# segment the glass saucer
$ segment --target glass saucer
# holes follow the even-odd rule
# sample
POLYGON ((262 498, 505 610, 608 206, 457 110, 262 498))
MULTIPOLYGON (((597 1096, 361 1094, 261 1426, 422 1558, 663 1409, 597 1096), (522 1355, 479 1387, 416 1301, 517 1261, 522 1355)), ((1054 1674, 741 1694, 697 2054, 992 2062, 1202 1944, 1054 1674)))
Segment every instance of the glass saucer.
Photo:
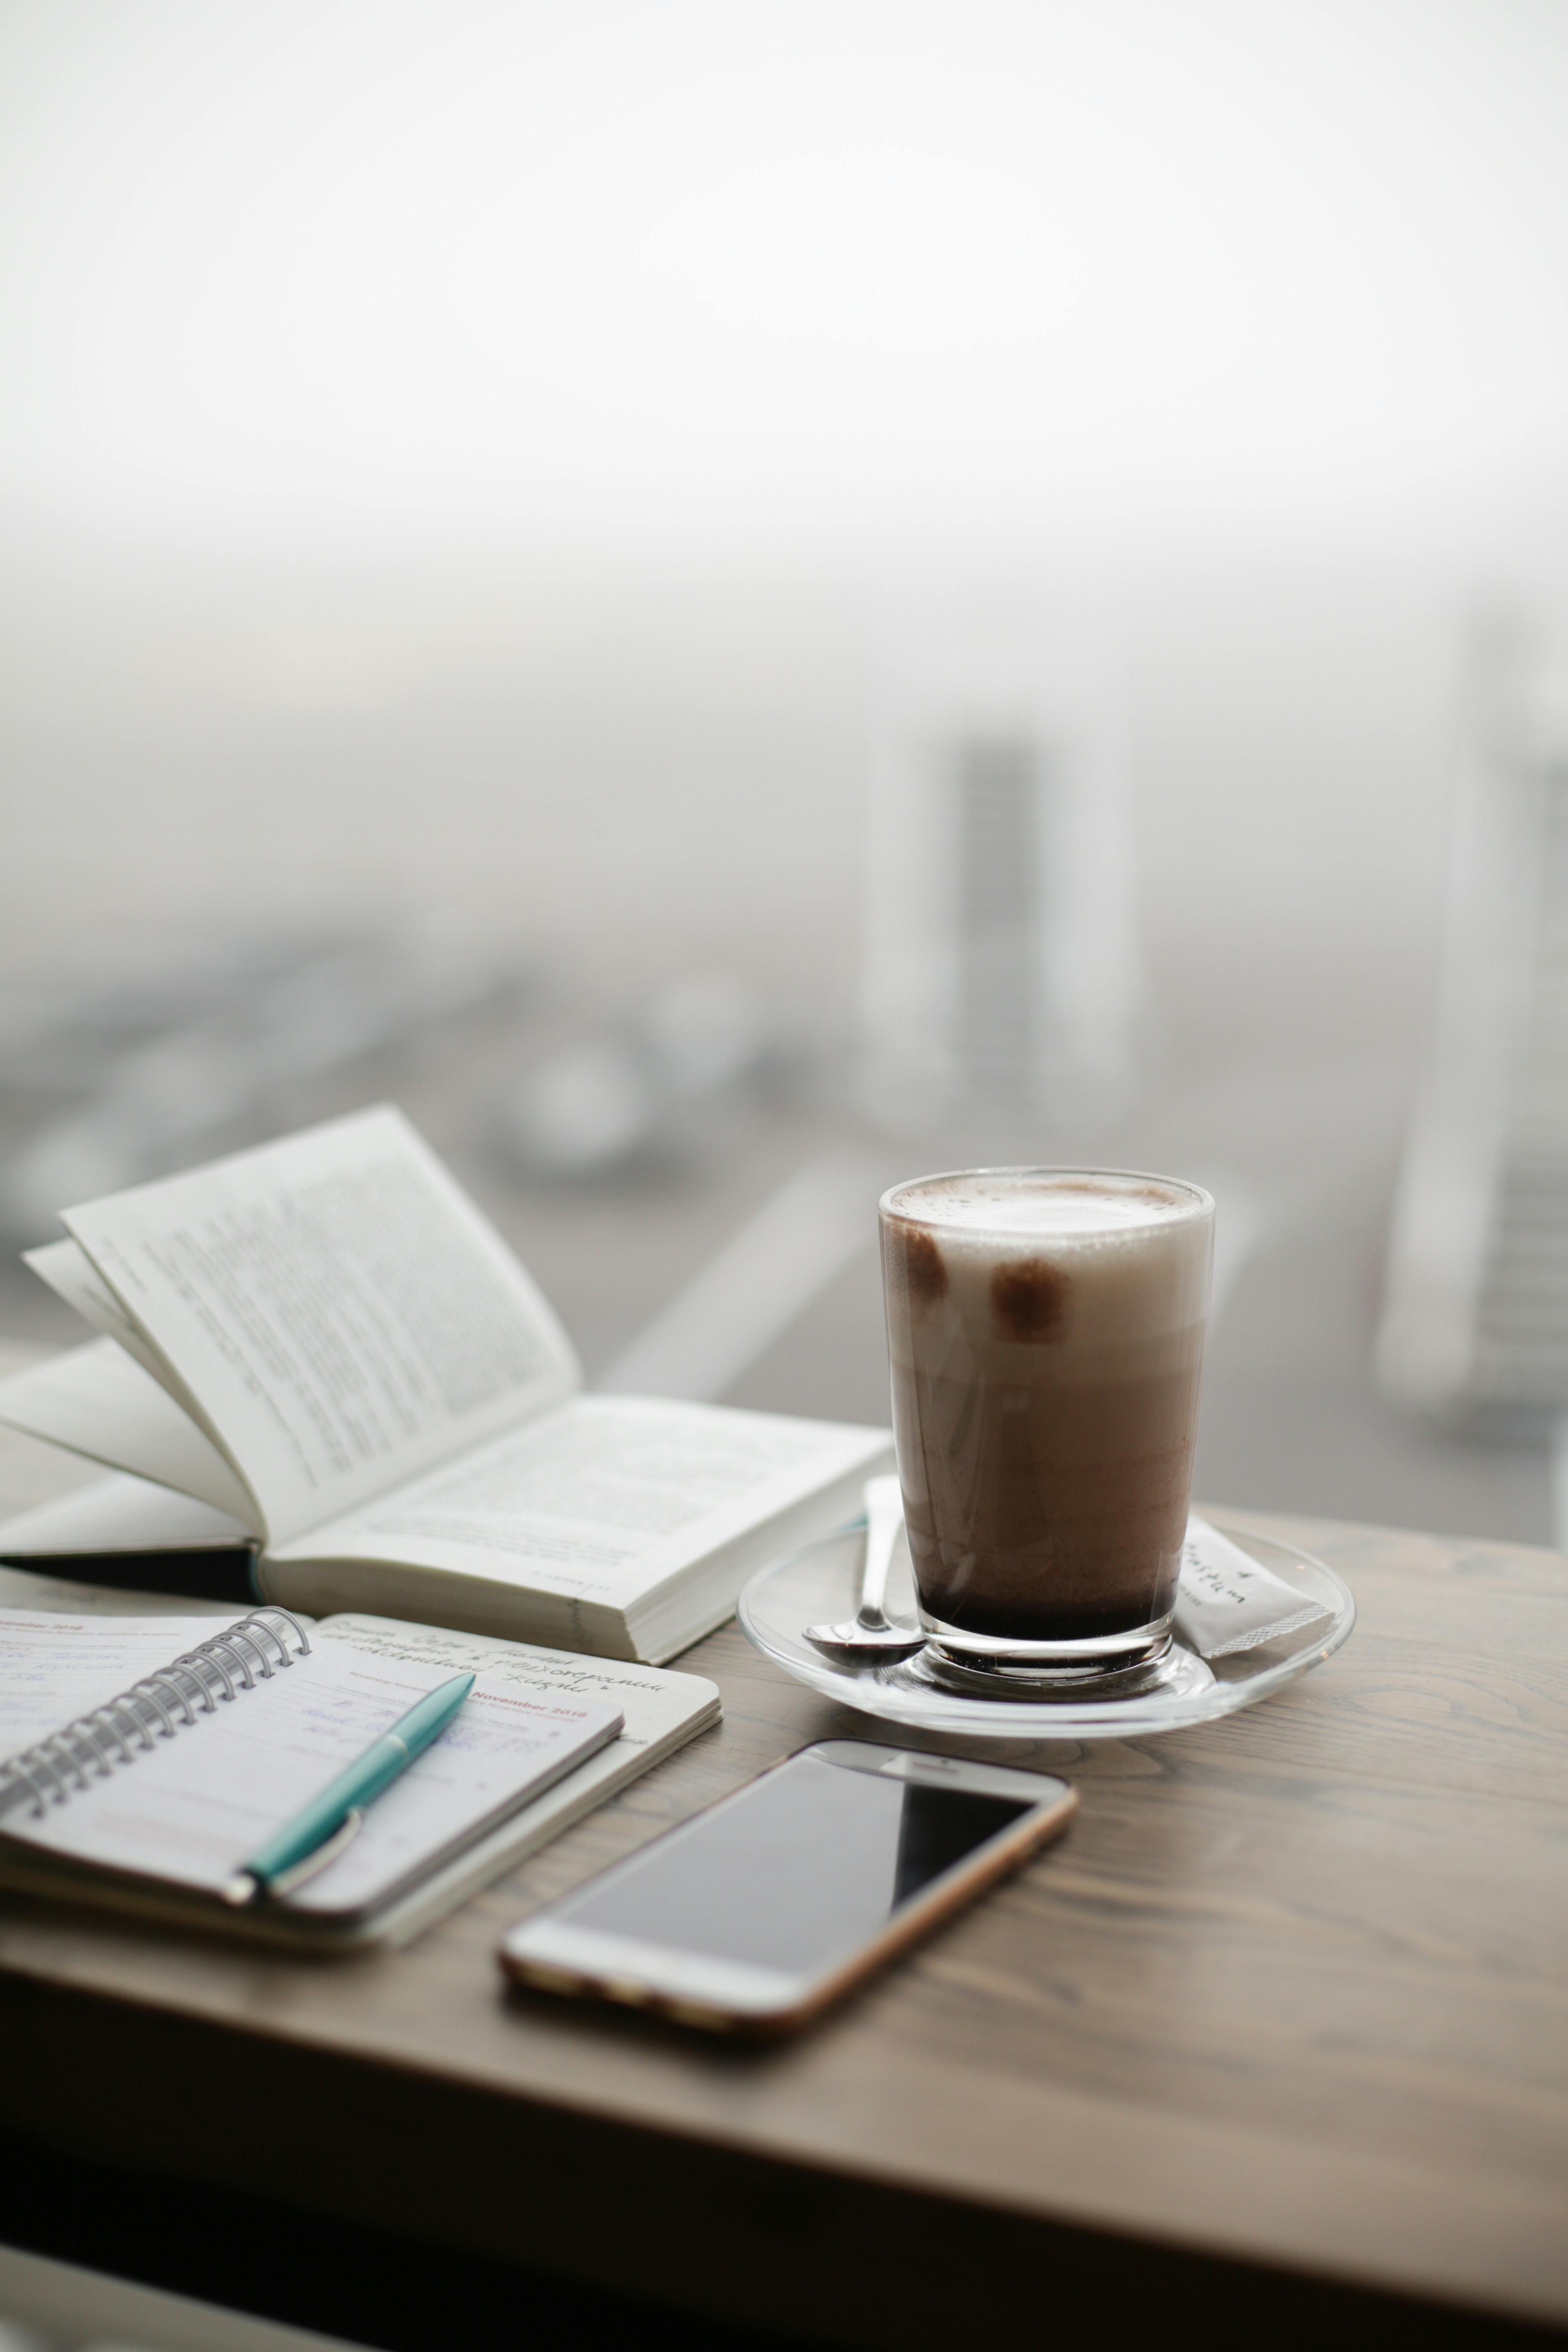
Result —
MULTIPOLYGON (((1355 1622, 1354 1599, 1339 1574, 1311 1555, 1209 1514, 1210 1523, 1257 1560, 1331 1612, 1297 1633, 1236 1655, 1206 1662, 1173 1643, 1171 1671, 1153 1686, 1093 1697, 1079 1689, 1057 1696, 996 1698, 963 1694, 937 1684, 923 1671, 921 1655, 889 1664, 830 1658, 805 1639, 805 1626, 854 1617, 863 1549, 862 1526, 848 1527, 758 1572, 738 1602, 741 1625, 754 1645, 793 1677, 826 1696, 886 1721, 973 1738, 1045 1740, 1137 1738, 1189 1727, 1254 1705, 1331 1656, 1346 1641, 1355 1622)), ((914 1621, 914 1597, 907 1549, 899 1544, 887 1594, 889 1616, 914 1621)))

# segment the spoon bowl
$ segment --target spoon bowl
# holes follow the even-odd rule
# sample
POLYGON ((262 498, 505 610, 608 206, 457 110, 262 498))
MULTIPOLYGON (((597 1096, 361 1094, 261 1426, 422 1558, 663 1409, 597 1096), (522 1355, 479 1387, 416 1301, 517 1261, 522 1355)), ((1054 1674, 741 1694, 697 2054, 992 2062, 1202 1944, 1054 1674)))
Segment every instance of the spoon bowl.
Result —
POLYGON ((901 1496, 897 1477, 886 1476, 866 1482, 867 1528, 858 1607, 854 1619, 805 1627, 805 1638, 822 1652, 838 1655, 868 1654, 890 1659, 909 1656, 925 1646, 926 1635, 919 1628, 889 1620, 885 1610, 886 1591, 893 1552, 903 1524, 901 1496))
POLYGON ((875 1654, 886 1658, 908 1657, 926 1645, 927 1636, 917 1628, 891 1623, 880 1628, 865 1627, 857 1619, 805 1627, 805 1637, 821 1651, 839 1654, 875 1654))

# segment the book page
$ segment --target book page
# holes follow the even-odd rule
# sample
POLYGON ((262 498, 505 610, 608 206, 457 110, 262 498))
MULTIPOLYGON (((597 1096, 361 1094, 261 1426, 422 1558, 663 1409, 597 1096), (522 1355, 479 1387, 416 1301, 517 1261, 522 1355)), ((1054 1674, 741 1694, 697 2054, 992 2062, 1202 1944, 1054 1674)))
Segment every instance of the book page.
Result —
POLYGON ((25 1264, 91 1327, 114 1342, 161 1386, 220 1454, 224 1450, 200 1403, 140 1329, 78 1243, 68 1238, 22 1253, 25 1264))
POLYGON ((218 1549, 254 1549, 255 1534, 230 1515, 178 1492, 125 1474, 114 1474, 0 1522, 0 1561, 98 1557, 208 1551, 218 1549))
POLYGON ((255 1494, 269 1538, 280 1543, 524 1419, 580 1384, 575 1358, 553 1315, 515 1257, 398 1111, 384 1107, 66 1213, 64 1222, 121 1303, 193 1396, 255 1494))
POLYGON ((0 1423, 209 1504, 259 1533, 264 1529, 259 1507, 228 1461, 167 1393, 111 1339, 104 1339, 46 1360, 0 1381, 0 1423))
MULTIPOLYGON (((235 1622, 234 1600, 216 1601, 145 1590, 92 1584, 67 1575, 47 1575, 40 1570, 22 1570, 0 1563, 0 1613, 49 1612, 101 1618, 158 1616, 166 1620, 198 1613, 207 1623, 208 1634, 222 1628, 212 1621, 235 1622)), ((310 1626, 314 1622, 300 1611, 289 1612, 298 1621, 310 1626)))
POLYGON ((115 1341, 188 1412, 193 1403, 156 1349, 151 1346, 77 1243, 68 1238, 21 1253, 23 1260, 36 1275, 93 1328, 115 1341))
POLYGON ((473 1575, 621 1609, 668 1575, 887 1447, 885 1432, 661 1399, 584 1396, 286 1548, 273 1549, 274 1559, 379 1559, 473 1575))
MULTIPOLYGON (((395 1657, 341 1643, 324 1645, 142 1750, 36 1818, 23 1808, 4 1816, 4 1835, 74 1861, 128 1871, 209 1893, 219 1893, 251 1853, 426 1694, 456 1671, 440 1659, 395 1657)), ((452 1844, 478 1832, 618 1734, 621 1710, 596 1697, 531 1690, 486 1675, 478 1682, 452 1724, 370 1808, 353 1844, 311 1884, 323 1890, 339 1873, 339 1886, 311 1906, 317 1912, 364 1908, 452 1844)), ((169 1643, 175 1621, 146 1621, 163 1638, 160 1664, 194 1642, 169 1643)), ((195 1638, 210 1638, 215 1628, 206 1620, 195 1638)))

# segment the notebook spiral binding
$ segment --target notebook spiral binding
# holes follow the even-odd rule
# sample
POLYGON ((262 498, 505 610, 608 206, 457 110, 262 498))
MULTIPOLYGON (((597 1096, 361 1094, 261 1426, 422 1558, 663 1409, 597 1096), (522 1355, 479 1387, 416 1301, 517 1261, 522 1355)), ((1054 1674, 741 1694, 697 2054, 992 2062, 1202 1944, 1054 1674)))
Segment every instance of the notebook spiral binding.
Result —
POLYGON ((311 1650, 306 1630, 289 1611, 274 1606, 259 1609, 29 1748, 0 1762, 0 1810, 7 1795, 32 1794, 31 1819, 43 1819, 48 1804, 64 1805, 69 1796, 153 1749, 155 1738, 169 1738, 237 1696, 238 1688, 251 1689, 311 1650))

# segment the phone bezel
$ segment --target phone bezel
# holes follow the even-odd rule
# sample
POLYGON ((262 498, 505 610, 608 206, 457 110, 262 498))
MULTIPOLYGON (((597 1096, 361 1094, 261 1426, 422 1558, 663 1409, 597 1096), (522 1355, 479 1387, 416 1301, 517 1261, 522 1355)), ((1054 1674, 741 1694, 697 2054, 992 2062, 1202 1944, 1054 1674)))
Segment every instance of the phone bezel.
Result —
POLYGON ((538 1990, 654 2009, 684 2023, 718 2031, 760 2033, 784 2032, 803 2023, 989 1885, 1016 1867, 1067 1826, 1078 1804, 1077 1791, 1060 1777, 850 1739, 809 1743, 584 1885, 607 1885, 642 1864, 661 1846, 691 1835, 714 1814, 742 1805, 763 1781, 811 1757, 836 1768, 915 1780, 927 1780, 976 1793, 1024 1799, 1028 1809, 900 1905, 874 1937, 812 1974, 774 1970, 704 1953, 575 1926, 545 1908, 509 1932, 500 1948, 501 1965, 515 1979, 538 1990))

